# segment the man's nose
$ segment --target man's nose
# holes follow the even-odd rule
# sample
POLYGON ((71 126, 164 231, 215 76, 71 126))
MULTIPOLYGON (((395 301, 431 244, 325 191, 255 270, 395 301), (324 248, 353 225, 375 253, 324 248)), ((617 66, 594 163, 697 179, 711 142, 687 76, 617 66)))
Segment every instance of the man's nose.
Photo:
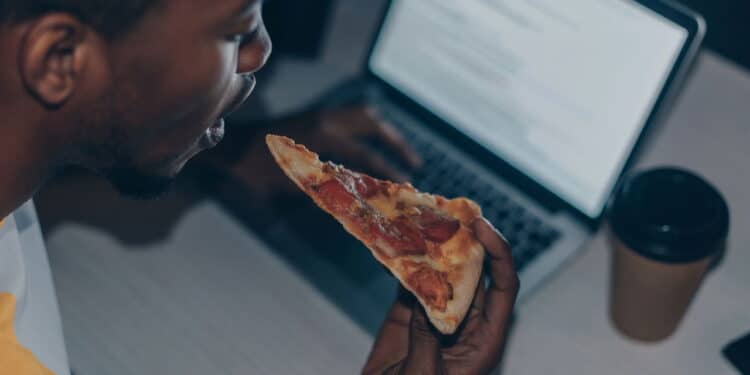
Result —
POLYGON ((261 69, 266 63, 272 51, 272 42, 264 25, 261 25, 256 37, 253 40, 241 45, 240 47, 237 73, 254 73, 261 69))

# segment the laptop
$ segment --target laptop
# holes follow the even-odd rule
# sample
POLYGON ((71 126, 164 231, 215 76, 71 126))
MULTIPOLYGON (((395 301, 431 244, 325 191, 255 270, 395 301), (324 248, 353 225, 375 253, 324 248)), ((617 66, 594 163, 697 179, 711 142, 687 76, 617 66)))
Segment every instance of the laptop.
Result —
MULTIPOLYGON (((426 162, 411 178, 418 189, 451 197, 466 196, 481 204, 485 216, 503 233, 511 245, 521 284, 519 303, 578 252, 600 225, 607 201, 631 161, 646 132, 685 74, 704 36, 704 23, 698 15, 674 3, 652 0, 392 0, 388 3, 366 61, 366 78, 352 93, 341 89, 334 101, 345 102, 347 96, 365 96, 389 122, 397 126, 426 162)), ((268 214, 238 213, 263 225, 257 232, 319 290, 364 329, 375 334, 395 293, 395 280, 384 272, 370 254, 332 219, 307 201, 293 204, 287 212, 277 209, 268 214)), ((230 203, 228 208, 238 214, 237 205, 230 203)))
POLYGON ((382 93, 376 103, 390 122, 396 124, 425 159, 426 165, 412 177, 416 188, 449 196, 467 196, 481 204, 485 216, 504 234, 510 244, 521 282, 521 301, 579 250, 600 224, 608 199, 634 156, 639 142, 695 57, 706 27, 699 16, 673 3, 649 0, 464 0, 394 0, 389 3, 367 60, 368 80, 382 93))

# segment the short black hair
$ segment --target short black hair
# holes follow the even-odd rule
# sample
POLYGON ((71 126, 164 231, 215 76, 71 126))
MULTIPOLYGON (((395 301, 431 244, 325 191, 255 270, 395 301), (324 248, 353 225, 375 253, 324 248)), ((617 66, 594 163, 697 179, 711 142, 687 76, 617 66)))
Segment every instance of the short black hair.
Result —
POLYGON ((63 12, 71 14, 84 23, 89 25, 106 37, 112 39, 127 31, 150 9, 161 0, 0 0, 0 23, 25 21, 52 12, 63 12))

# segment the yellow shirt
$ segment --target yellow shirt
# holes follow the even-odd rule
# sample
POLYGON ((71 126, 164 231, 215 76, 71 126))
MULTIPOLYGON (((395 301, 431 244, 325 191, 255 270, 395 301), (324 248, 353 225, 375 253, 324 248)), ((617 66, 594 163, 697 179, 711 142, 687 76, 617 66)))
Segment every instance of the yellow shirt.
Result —
MULTIPOLYGON (((52 374, 52 372, 43 366, 37 359, 34 354, 19 343, 15 334, 14 325, 14 320, 16 315, 17 297, 13 292, 12 287, 3 285, 3 281, 11 278, 6 276, 3 271, 7 273, 12 270, 0 268, 0 373, 5 374, 30 375, 43 375, 52 374)), ((6 225, 6 219, 0 220, 0 262, 4 261, 3 257, 4 251, 10 251, 11 241, 17 241, 17 236, 13 236, 9 231, 15 231, 15 228, 7 228, 3 229, 6 225)))

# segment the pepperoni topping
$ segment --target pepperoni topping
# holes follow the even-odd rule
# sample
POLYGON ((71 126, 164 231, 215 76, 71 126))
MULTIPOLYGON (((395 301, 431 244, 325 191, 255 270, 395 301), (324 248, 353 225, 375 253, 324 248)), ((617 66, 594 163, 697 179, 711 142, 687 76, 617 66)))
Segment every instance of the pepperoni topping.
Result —
POLYGON ((435 210, 428 207, 419 207, 419 213, 412 218, 417 222, 417 223, 425 237, 434 242, 441 243, 448 241, 460 228, 460 221, 442 214, 435 210))
POLYGON ((387 184, 379 180, 328 163, 323 166, 324 172, 335 175, 335 177, 314 188, 327 209, 336 215, 347 217, 361 229, 361 234, 373 239, 378 238, 390 247, 391 252, 398 256, 409 255, 425 255, 428 251, 427 241, 438 244, 448 241, 460 228, 460 222, 430 207, 409 207, 403 202, 397 202, 395 207, 404 214, 394 219, 386 219, 373 210, 364 200, 379 194, 387 194, 387 184))
POLYGON ((453 298, 453 289, 447 278, 447 274, 422 264, 413 264, 418 268, 406 277, 406 282, 415 292, 421 298, 431 307, 440 311, 446 311, 448 301, 453 298))
POLYGON ((355 187, 357 191, 361 196, 365 198, 369 198, 377 194, 380 190, 380 183, 372 177, 365 175, 354 176, 355 187))
POLYGON ((381 227, 380 236, 400 255, 421 255, 426 254, 427 250, 426 244, 418 228, 411 221, 404 217, 400 217, 381 227))
POLYGON ((361 174, 342 168, 338 168, 329 162, 323 166, 324 172, 335 175, 337 179, 350 188, 360 196, 364 198, 369 198, 382 191, 382 182, 367 175, 361 174))
POLYGON ((439 243, 443 243, 449 240, 457 232, 460 227, 459 221, 451 220, 453 221, 443 221, 434 223, 429 226, 425 227, 422 231, 425 236, 429 239, 435 242, 439 243))
POLYGON ((326 207, 328 209, 340 215, 347 215, 348 217, 355 202, 355 198, 353 194, 347 190, 345 186, 339 181, 335 179, 332 179, 314 188, 318 193, 318 197, 322 200, 326 207))

